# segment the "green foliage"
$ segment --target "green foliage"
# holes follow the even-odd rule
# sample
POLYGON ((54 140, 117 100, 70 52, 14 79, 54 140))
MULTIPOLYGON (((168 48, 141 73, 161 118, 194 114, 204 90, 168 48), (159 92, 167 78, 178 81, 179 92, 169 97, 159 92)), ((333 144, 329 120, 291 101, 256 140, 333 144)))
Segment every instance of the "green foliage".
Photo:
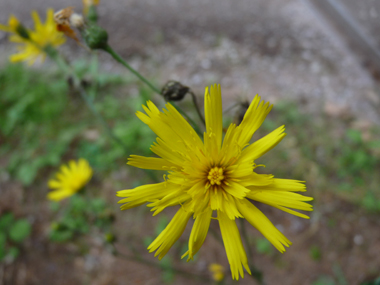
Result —
POLYGON ((265 238, 259 238, 261 239, 256 239, 255 244, 256 242, 256 249, 259 253, 269 255, 273 254, 273 247, 269 241, 265 238))
POLYGON ((25 238, 29 236, 31 231, 31 226, 29 222, 25 219, 22 219, 18 220, 10 227, 9 234, 10 239, 14 242, 18 243, 22 242, 25 238))
MULTIPOLYGON (((0 136, 2 140, 0 147, 0 156, 5 157, 7 162, 5 170, 25 185, 31 185, 36 178, 46 166, 58 166, 61 162, 63 156, 69 151, 79 157, 83 157, 89 160, 94 169, 102 171, 115 169, 118 164, 125 163, 126 150, 107 136, 107 132, 91 113, 78 94, 69 88, 66 80, 61 74, 53 72, 49 74, 27 69, 21 65, 11 64, 0 71, 0 136), (81 135, 89 128, 100 134, 94 139, 89 139, 81 135)), ((141 109, 141 105, 147 97, 146 90, 141 88, 138 98, 125 100, 109 95, 109 91, 113 91, 122 83, 127 83, 120 76, 99 72, 97 57, 93 56, 89 65, 85 60, 76 61, 73 68, 92 100, 100 93, 96 107, 110 125, 115 133, 123 142, 130 153, 137 151, 143 154, 149 152, 149 147, 155 138, 154 134, 137 119, 134 114, 137 109, 141 109)))
POLYGON ((339 176, 344 177, 352 175, 355 175, 373 170, 377 162, 377 158, 372 155, 369 148, 368 144, 362 141, 361 134, 360 132, 356 130, 348 129, 340 147, 341 156, 339 156, 339 176))
POLYGON ((321 260, 322 254, 320 247, 316 245, 312 245, 314 246, 311 246, 310 251, 310 255, 312 259, 316 261, 320 261, 321 260))
POLYGON ((10 65, 0 71, 0 134, 5 138, 0 147, 0 155, 8 157, 7 170, 25 185, 30 185, 34 180, 39 170, 45 166, 59 164, 61 157, 66 151, 71 141, 80 130, 80 124, 67 124, 66 120, 62 120, 62 115, 68 107, 67 86, 65 81, 53 74, 42 74, 38 72, 25 69, 22 65, 10 65))
POLYGON ((9 263, 14 261, 18 256, 20 252, 20 248, 25 240, 30 236, 31 232, 31 224, 25 219, 16 219, 12 212, 3 214, 0 218, 0 262, 4 261, 9 263))
POLYGON ((49 237, 52 241, 61 242, 65 242, 74 238, 88 233, 95 228, 103 232, 103 236, 107 237, 106 232, 108 235, 114 218, 114 216, 112 212, 108 207, 103 199, 99 198, 87 199, 79 195, 75 195, 70 198, 70 203, 59 213, 59 217, 56 221, 52 223, 49 237))
POLYGON ((333 278, 329 276, 321 275, 317 280, 312 283, 312 285, 336 285, 336 284, 333 278))

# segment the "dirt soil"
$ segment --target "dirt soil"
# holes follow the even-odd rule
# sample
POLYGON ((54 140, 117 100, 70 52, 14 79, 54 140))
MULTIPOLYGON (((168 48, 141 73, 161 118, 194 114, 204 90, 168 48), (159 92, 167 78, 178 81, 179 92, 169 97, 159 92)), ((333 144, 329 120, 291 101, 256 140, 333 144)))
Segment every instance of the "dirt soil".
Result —
MULTIPOLYGON (((257 93, 272 102, 285 99, 297 102, 302 110, 313 116, 334 116, 338 119, 347 116, 379 125, 379 97, 378 84, 340 37, 313 8, 306 0, 243 0, 239 1, 219 0, 160 0, 114 0, 102 2, 99 8, 100 24, 109 31, 111 45, 126 58, 131 65, 157 82, 163 83, 170 79, 178 80, 189 86, 201 97, 205 86, 215 83, 222 84, 224 104, 225 108, 244 97, 252 98, 257 93)), ((332 195, 322 195, 316 204, 310 220, 302 220, 267 207, 260 207, 294 244, 284 254, 274 253, 270 255, 256 254, 252 259, 255 265, 264 272, 266 284, 311 284, 322 275, 336 276, 341 271, 349 284, 357 284, 380 275, 380 221, 378 216, 372 215, 332 195), (311 246, 318 246, 322 253, 319 261, 313 260, 310 255, 311 246)), ((160 269, 115 257, 94 238, 88 240, 90 251, 84 256, 76 244, 60 245, 48 243, 46 235, 50 221, 49 211, 45 202, 24 208, 19 207, 22 201, 44 201, 45 184, 28 190, 5 177, 0 178, 0 211, 11 210, 22 215, 27 215, 33 222, 33 235, 22 256, 15 264, 0 267, 0 284, 162 284, 160 269)), ((69 6, 74 6, 80 12, 81 4, 79 0, 0 0, 0 23, 7 22, 9 14, 14 14, 26 24, 30 24, 30 10, 35 9, 42 15, 48 6, 57 10, 69 6)), ((181 269, 208 277, 207 268, 209 263, 217 261, 228 267, 224 250, 210 234, 195 265, 177 264, 181 269)), ((125 212, 116 216, 120 235, 117 247, 128 255, 128 248, 123 242, 123 233, 130 226, 137 232, 153 234, 150 226, 126 225, 125 212)), ((0 33, 0 64, 4 64, 8 55, 13 52, 12 46, 8 44, 4 33, 0 33)), ((106 55, 101 55, 102 68, 111 72, 125 72, 106 55)), ((62 51, 73 60, 86 52, 72 43, 62 51)), ((173 284, 213 284, 206 281, 196 281, 178 274, 173 284)), ((117 208, 114 188, 105 182, 105 195, 117 208)), ((247 277, 238 284, 254 284, 253 280, 247 277)), ((249 234, 253 237, 260 237, 256 230, 250 229, 249 234)), ((147 218, 153 226, 157 218, 147 218)), ((127 179, 125 175, 121 175, 121 184, 127 179)), ((143 254, 153 261, 152 255, 143 254)), ((227 279, 227 284, 235 283, 227 279)), ((141 245, 142 253, 146 249, 141 245)), ((213 225, 218 232, 217 224, 213 225)))

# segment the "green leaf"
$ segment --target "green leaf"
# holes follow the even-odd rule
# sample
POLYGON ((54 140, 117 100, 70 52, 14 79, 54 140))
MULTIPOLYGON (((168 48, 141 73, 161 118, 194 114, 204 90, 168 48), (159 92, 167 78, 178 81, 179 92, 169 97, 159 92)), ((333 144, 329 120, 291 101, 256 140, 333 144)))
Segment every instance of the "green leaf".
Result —
POLYGON ((13 246, 9 248, 7 254, 7 258, 10 257, 11 261, 15 260, 19 255, 20 254, 20 250, 16 247, 13 246))
POLYGON ((0 232, 4 232, 5 233, 13 222, 14 218, 14 217, 13 213, 10 212, 5 214, 0 217, 0 232))
POLYGON ((317 245, 313 245, 310 249, 310 255, 312 259, 316 261, 320 261, 321 259, 321 250, 317 245))
POLYGON ((73 232, 69 230, 65 230, 63 231, 54 231, 50 232, 49 236, 50 240, 57 242, 64 242, 70 240, 73 236, 73 232))
POLYGON ((317 280, 312 283, 312 285, 334 285, 336 284, 334 280, 331 276, 327 276, 324 275, 320 276, 317 280))
POLYGON ((272 246, 270 242, 266 239, 265 238, 261 238, 261 239, 256 240, 256 248, 259 253, 264 254, 268 254, 268 255, 272 253, 272 246))
POLYGON ((352 129, 348 129, 346 133, 347 137, 354 143, 361 143, 362 141, 361 135, 360 131, 352 129))
POLYGON ((1 232, 0 233, 0 262, 5 256, 5 251, 6 241, 6 237, 5 233, 1 232))
POLYGON ((21 220, 17 220, 11 227, 9 232, 9 236, 12 241, 17 242, 21 242, 30 235, 31 231, 31 226, 29 222, 25 219, 19 219, 21 220))

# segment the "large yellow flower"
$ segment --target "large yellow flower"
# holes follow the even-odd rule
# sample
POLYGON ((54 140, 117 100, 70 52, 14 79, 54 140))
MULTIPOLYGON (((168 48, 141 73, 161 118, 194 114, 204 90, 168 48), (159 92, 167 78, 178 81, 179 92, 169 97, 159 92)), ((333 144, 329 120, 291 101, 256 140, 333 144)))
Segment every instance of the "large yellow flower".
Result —
POLYGON ((32 16, 35 25, 34 30, 27 30, 28 36, 30 38, 23 38, 18 34, 16 29, 19 24, 18 20, 13 16, 10 17, 8 26, 0 25, 0 29, 12 33, 9 41, 19 44, 18 47, 19 52, 10 57, 10 62, 27 61, 31 66, 40 56, 44 60, 46 56, 45 50, 48 46, 57 47, 63 44, 66 40, 63 33, 58 31, 54 19, 54 13, 53 9, 48 9, 47 14, 46 23, 42 24, 38 14, 36 11, 32 11, 32 16))
POLYGON ((128 164, 144 169, 166 170, 168 174, 166 181, 161 183, 140 186, 134 189, 118 191, 117 197, 127 197, 119 201, 122 210, 138 206, 148 202, 155 216, 167 207, 177 205, 182 205, 169 224, 151 244, 148 248, 151 252, 157 250, 155 256, 163 257, 182 234, 191 215, 195 220, 189 239, 188 250, 182 257, 188 256, 188 260, 193 258, 201 247, 206 237, 214 210, 220 227, 223 241, 233 278, 239 280, 239 274, 244 278, 243 265, 250 274, 246 255, 235 220, 237 218, 244 218, 261 232, 280 252, 284 252, 291 243, 250 200, 254 200, 304 218, 309 217, 290 208, 312 212, 312 206, 305 202, 313 199, 294 192, 306 191, 305 185, 300 181, 275 178, 271 175, 259 174, 254 171, 257 166, 255 160, 277 145, 285 136, 283 125, 266 136, 251 144, 249 143, 253 134, 261 125, 272 107, 256 96, 251 103, 240 125, 230 124, 223 140, 222 111, 222 103, 220 86, 215 85, 205 91, 205 108, 206 130, 202 141, 194 130, 172 105, 168 102, 162 113, 150 100, 144 107, 146 114, 137 111, 137 116, 159 136, 150 149, 161 158, 150 158, 132 155, 129 159, 128 164))
POLYGON ((91 178, 93 173, 92 169, 86 159, 79 159, 78 162, 71 160, 68 165, 62 165, 59 172, 56 175, 55 179, 51 179, 48 183, 49 188, 54 189, 54 190, 48 193, 47 198, 51 200, 58 201, 64 199, 73 195, 83 188, 88 182, 91 178))

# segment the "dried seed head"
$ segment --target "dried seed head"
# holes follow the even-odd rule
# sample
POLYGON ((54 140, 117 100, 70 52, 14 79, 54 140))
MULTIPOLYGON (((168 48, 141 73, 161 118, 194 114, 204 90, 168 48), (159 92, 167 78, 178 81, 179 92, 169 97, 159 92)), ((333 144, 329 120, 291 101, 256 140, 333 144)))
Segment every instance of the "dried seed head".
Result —
POLYGON ((83 16, 79 14, 75 13, 73 13, 70 18, 70 22, 71 26, 72 26, 78 29, 83 29, 85 24, 85 22, 83 16))
POLYGON ((72 23, 71 24, 71 19, 74 15, 78 15, 73 12, 73 7, 68 7, 59 11, 54 14, 54 21, 56 22, 57 26, 57 30, 63 32, 66 36, 71 38, 75 40, 75 41, 79 43, 79 40, 75 32, 71 27, 72 23))
POLYGON ((73 11, 73 7, 68 7, 63 9, 62 9, 55 13, 54 16, 54 21, 55 21, 57 25, 65 25, 70 26, 70 16, 74 13, 73 11))
POLYGON ((161 94, 165 99, 167 101, 179 101, 183 99, 188 92, 189 94, 190 88, 188 87, 183 85, 179 82, 171 80, 166 83, 162 89, 161 94))

